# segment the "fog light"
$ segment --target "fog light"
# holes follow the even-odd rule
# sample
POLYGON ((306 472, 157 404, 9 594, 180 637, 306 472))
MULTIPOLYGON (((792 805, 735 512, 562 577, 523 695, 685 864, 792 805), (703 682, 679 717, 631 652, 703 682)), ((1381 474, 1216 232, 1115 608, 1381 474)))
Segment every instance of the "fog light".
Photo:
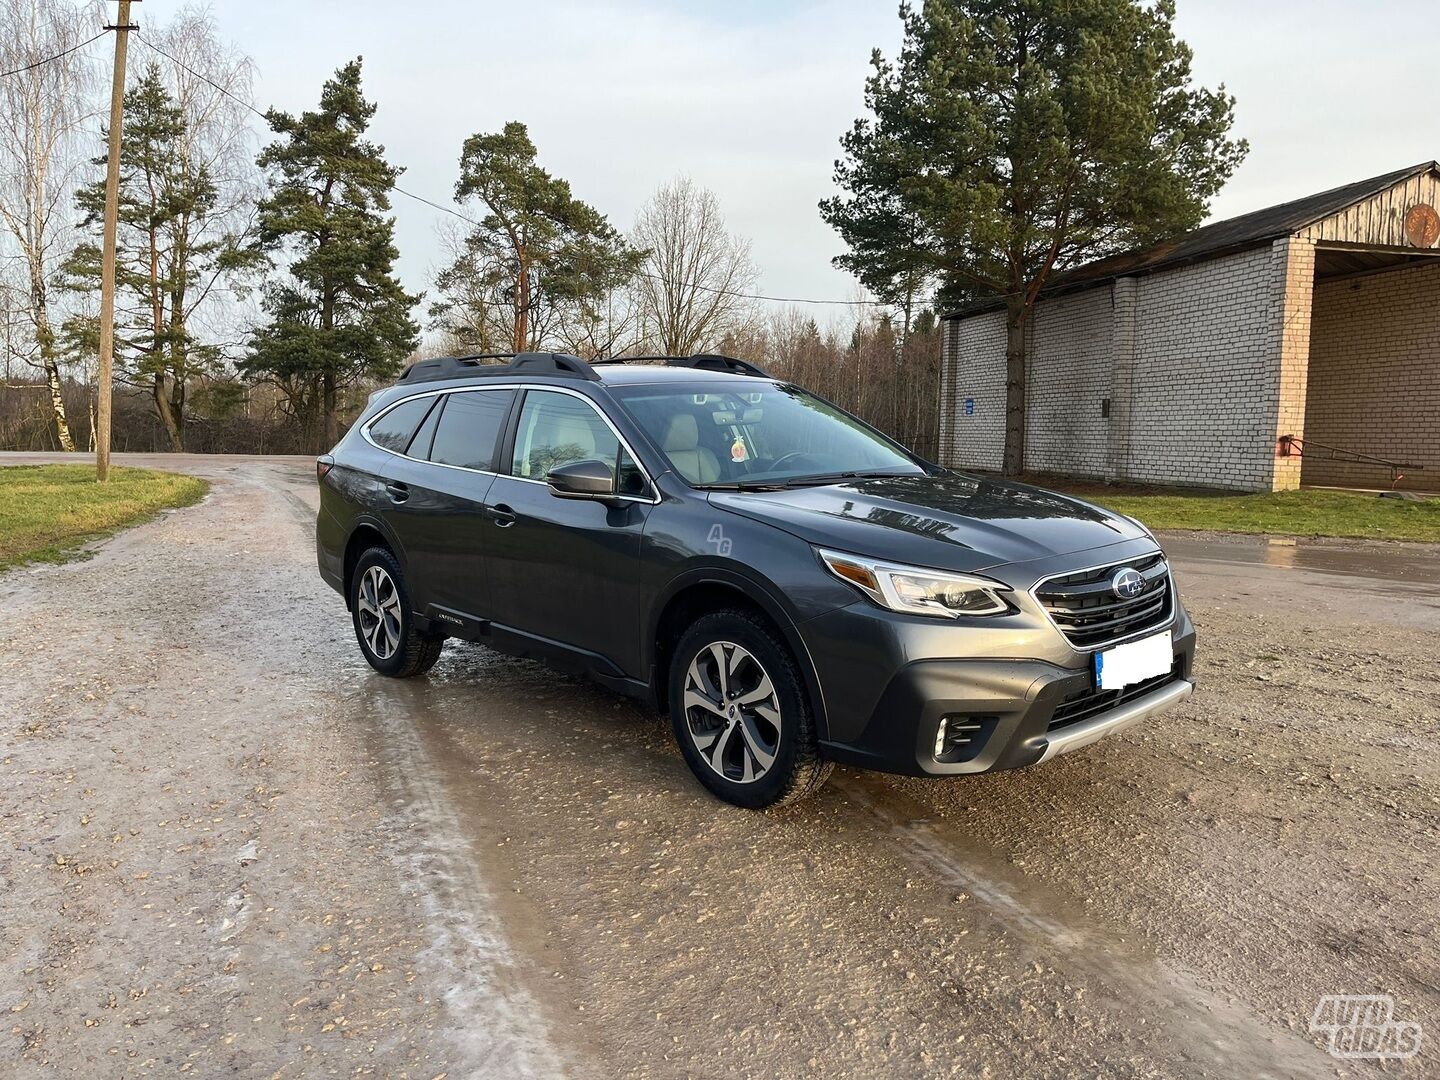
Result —
POLYGON ((934 757, 937 762, 948 764, 956 764, 972 760, 978 755, 998 723, 999 717, 995 715, 947 714, 939 722, 934 745, 934 757))

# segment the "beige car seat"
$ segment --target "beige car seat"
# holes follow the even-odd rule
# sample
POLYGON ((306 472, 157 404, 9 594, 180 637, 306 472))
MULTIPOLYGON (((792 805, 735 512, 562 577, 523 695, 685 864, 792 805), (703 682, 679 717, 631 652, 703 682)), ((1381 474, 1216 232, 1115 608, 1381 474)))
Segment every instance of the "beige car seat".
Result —
POLYGON ((712 483, 719 480, 721 473, 719 462, 713 452, 699 445, 699 430, 695 415, 688 413, 679 413, 670 418, 661 446, 678 472, 690 483, 712 483))

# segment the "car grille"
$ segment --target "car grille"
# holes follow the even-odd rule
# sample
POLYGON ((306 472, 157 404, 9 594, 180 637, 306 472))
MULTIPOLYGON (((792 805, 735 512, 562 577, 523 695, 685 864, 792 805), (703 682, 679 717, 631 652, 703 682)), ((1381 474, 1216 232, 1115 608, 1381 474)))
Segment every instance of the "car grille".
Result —
POLYGON ((1050 731, 1079 723, 1160 688, 1183 677, 1183 660, 1178 657, 1169 672, 1118 690, 1104 691, 1092 688, 1084 691, 1057 706, 1048 725, 1050 731))
POLYGON ((1162 553, 1157 552, 1137 559, 1046 579, 1034 589, 1034 595, 1071 644, 1078 648, 1092 649, 1168 625, 1174 612, 1168 565, 1162 553), (1119 599, 1110 586, 1115 572, 1125 567, 1136 569, 1143 579, 1143 592, 1131 599, 1119 599))

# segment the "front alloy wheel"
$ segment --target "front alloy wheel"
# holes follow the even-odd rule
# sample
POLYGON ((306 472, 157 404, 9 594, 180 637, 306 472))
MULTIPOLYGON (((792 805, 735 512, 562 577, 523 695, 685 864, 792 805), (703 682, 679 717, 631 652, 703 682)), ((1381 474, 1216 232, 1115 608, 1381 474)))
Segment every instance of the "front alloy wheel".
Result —
POLYGON ((683 702, 688 730, 695 747, 710 768, 722 777, 735 783, 750 784, 764 777, 775 763, 782 736, 782 716, 774 685, 764 667, 754 655, 736 643, 725 641, 711 643, 694 657, 687 672, 683 702))
POLYGON ((798 800, 818 789, 830 771, 830 763, 820 756, 815 719, 804 679, 789 646, 773 622, 755 610, 730 609, 701 616, 682 635, 670 653, 668 700, 672 724, 680 751, 697 780, 717 797, 739 806, 758 809, 798 800))

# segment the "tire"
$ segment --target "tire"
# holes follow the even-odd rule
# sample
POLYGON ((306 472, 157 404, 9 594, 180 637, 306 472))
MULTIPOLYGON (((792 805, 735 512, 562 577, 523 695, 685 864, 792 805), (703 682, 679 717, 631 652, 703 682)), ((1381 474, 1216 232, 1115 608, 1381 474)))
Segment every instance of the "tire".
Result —
POLYGON ((389 677, 406 678, 425 673, 438 661, 445 638, 421 634, 416 628, 408 594, 398 560, 389 549, 376 546, 365 551, 356 564, 350 587, 350 604, 356 637, 365 659, 374 670, 389 677))
POLYGON ((684 633, 673 652, 669 677, 669 697, 672 726, 683 757, 700 783, 720 799, 744 808, 758 809, 796 802, 821 788, 833 765, 820 757, 814 716, 800 671, 785 641, 766 619, 746 610, 726 610, 702 616, 684 633))

